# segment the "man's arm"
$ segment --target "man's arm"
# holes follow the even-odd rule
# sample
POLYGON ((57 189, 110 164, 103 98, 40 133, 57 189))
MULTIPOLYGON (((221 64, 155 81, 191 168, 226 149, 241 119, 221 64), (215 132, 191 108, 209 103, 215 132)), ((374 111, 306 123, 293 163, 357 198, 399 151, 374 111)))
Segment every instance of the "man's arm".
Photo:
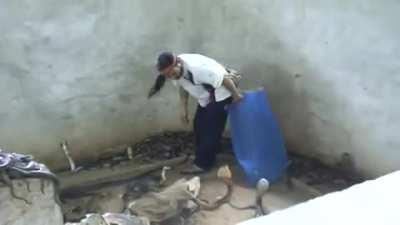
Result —
POLYGON ((234 103, 240 101, 243 97, 242 95, 232 80, 227 76, 226 75, 227 71, 226 70, 222 65, 218 64, 218 66, 211 66, 207 67, 197 68, 199 70, 200 74, 197 76, 195 78, 196 83, 207 84, 209 84, 216 88, 223 86, 228 89, 228 91, 232 94, 233 100, 234 103))
POLYGON ((233 81, 229 78, 225 77, 224 76, 222 84, 231 92, 233 98, 233 102, 237 102, 241 100, 243 97, 239 90, 237 88, 233 81))
POLYGON ((189 95, 187 91, 186 91, 181 87, 179 87, 179 92, 180 100, 181 110, 180 112, 181 120, 184 124, 188 124, 189 123, 188 110, 188 97, 189 95))

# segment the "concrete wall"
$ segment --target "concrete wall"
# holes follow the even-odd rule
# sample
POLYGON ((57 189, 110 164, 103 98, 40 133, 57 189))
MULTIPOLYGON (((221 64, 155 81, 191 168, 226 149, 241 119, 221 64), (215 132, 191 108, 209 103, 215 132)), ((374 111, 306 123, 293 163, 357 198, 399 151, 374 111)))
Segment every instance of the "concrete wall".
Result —
POLYGON ((184 10, 184 6, 178 10, 183 1, 157 6, 159 1, 103 1, 93 0, 57 1, 53 0, 27 1, 8 1, 0 3, 0 50, 0 87, 2 91, 0 113, 0 147, 24 153, 33 153, 35 157, 48 163, 50 167, 66 166, 66 161, 58 143, 64 139, 69 140, 73 158, 92 158, 101 153, 102 149, 124 143, 137 141, 150 133, 164 129, 177 129, 179 125, 176 110, 176 94, 171 90, 166 93, 166 97, 148 101, 145 97, 154 78, 153 67, 156 54, 167 47, 183 50, 185 37, 175 39, 175 35, 164 36, 165 31, 189 30, 181 25, 186 15, 182 14, 181 18, 172 15, 184 10))
POLYGON ((3 91, 0 100, 4 107, 0 108, 0 144, 5 148, 33 154, 53 166, 66 165, 57 143, 64 138, 70 141, 73 156, 81 158, 94 157, 107 147, 140 139, 150 133, 164 129, 180 129, 176 110, 177 102, 174 88, 167 87, 162 96, 148 102, 144 96, 154 77, 153 63, 158 52, 165 49, 181 52, 196 52, 209 55, 244 72, 247 79, 243 84, 247 89, 265 85, 270 94, 270 98, 283 130, 289 149, 315 156, 332 163, 345 151, 354 155, 357 168, 366 174, 376 176, 400 168, 400 139, 399 124, 400 104, 398 100, 400 82, 399 69, 400 43, 398 26, 400 2, 392 0, 382 1, 366 0, 318 2, 314 1, 262 0, 187 1, 183 0, 157 1, 114 1, 80 0, 68 1, 42 0, 33 2, 28 0, 0 2, 0 72, 0 86, 3 91))

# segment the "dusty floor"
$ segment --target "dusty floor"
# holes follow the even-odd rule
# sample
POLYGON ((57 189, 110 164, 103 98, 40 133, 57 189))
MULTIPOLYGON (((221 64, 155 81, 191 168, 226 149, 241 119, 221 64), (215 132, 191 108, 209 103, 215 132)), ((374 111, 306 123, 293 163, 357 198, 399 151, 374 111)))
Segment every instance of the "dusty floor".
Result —
MULTIPOLYGON (((270 191, 263 197, 263 205, 271 211, 271 212, 289 207, 298 203, 303 202, 313 197, 305 190, 294 188, 289 190, 283 181, 272 185, 270 191)), ((235 224, 241 221, 255 217, 254 216, 254 210, 237 210, 226 204, 214 211, 202 211, 194 215, 194 219, 198 225, 212 224, 221 225, 228 225, 235 224)), ((237 176, 240 172, 238 167, 234 166, 234 173, 236 176, 234 180, 235 184, 231 202, 236 205, 245 206, 253 203, 255 199, 255 192, 253 188, 247 187, 242 176, 237 176)), ((212 199, 224 192, 224 187, 217 179, 216 181, 212 174, 209 174, 203 178, 201 198, 212 199)))
MULTIPOLYGON (((263 199, 264 206, 268 208, 271 212, 283 209, 325 193, 345 188, 362 181, 360 177, 348 172, 352 170, 351 156, 345 155, 338 168, 343 168, 347 171, 327 167, 315 160, 292 154, 289 157, 291 164, 288 170, 289 175, 299 181, 292 188, 288 187, 285 180, 272 184, 270 189, 263 199)), ((91 195, 71 198, 64 198, 63 210, 66 222, 77 222, 88 213, 98 213, 102 214, 107 212, 120 213, 126 211, 126 206, 129 202, 125 199, 129 183, 144 183, 149 184, 157 182, 159 171, 142 178, 136 178, 126 183, 96 189, 91 195)), ((246 206, 252 204, 255 200, 255 190, 247 186, 242 172, 233 156, 229 139, 225 138, 222 145, 222 152, 218 156, 218 164, 214 170, 200 176, 201 182, 200 198, 213 200, 225 192, 226 186, 216 177, 216 171, 219 166, 227 164, 231 167, 233 174, 234 187, 231 202, 239 206, 246 206)), ((182 132, 166 132, 148 138, 141 142, 131 146, 133 158, 145 164, 168 160, 178 156, 193 154, 193 134, 182 132)), ((227 225, 234 224, 253 217, 255 211, 234 209, 230 205, 226 204, 213 211, 199 211, 189 217, 184 224, 191 225, 196 224, 200 225, 204 224, 227 225)), ((87 169, 92 170, 96 168, 108 167, 128 162, 124 151, 116 155, 107 156, 97 162, 86 165, 87 169)), ((171 184, 176 180, 183 177, 178 172, 185 166, 180 164, 167 173, 168 180, 166 185, 171 184)), ((140 189, 135 197, 140 197, 145 190, 140 189)))
MULTIPOLYGON (((89 212, 104 213, 109 212, 120 213, 124 211, 125 204, 122 197, 126 189, 126 185, 120 185, 103 188, 96 191, 98 194, 81 198, 69 199, 65 199, 64 212, 68 221, 79 220, 85 213, 89 212)), ((226 204, 213 211, 201 211, 197 212, 187 219, 186 224, 195 225, 207 225, 211 224, 220 225, 226 225, 235 224, 239 222, 254 217, 254 210, 241 210, 235 209, 226 204)), ((313 197, 305 190, 297 188, 289 189, 283 181, 272 185, 268 193, 264 196, 263 200, 264 206, 273 212, 274 211, 286 208, 298 203, 305 201, 313 197)), ((233 173, 234 187, 231 200, 235 205, 244 206, 252 204, 255 199, 255 192, 253 188, 247 187, 243 174, 231 155, 220 155, 218 161, 220 165, 225 164, 230 165, 233 173)), ((216 178, 216 169, 208 173, 200 176, 201 180, 201 188, 200 197, 203 199, 214 199, 226 192, 226 188, 222 182, 216 178)), ((167 173, 168 183, 172 183, 183 176, 178 173, 184 165, 180 165, 167 173)))

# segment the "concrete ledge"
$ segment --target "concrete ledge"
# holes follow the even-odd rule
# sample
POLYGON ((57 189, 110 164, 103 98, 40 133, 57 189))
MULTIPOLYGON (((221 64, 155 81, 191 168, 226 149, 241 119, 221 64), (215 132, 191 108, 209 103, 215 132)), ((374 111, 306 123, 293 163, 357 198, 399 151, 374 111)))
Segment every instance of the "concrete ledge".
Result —
POLYGON ((285 210, 275 212, 267 216, 257 218, 240 223, 237 225, 297 225, 301 224, 314 225, 344 224, 383 225, 395 225, 399 224, 398 214, 400 198, 399 189, 400 191, 400 171, 379 178, 359 184, 342 191, 329 194, 323 196, 294 206, 285 210))

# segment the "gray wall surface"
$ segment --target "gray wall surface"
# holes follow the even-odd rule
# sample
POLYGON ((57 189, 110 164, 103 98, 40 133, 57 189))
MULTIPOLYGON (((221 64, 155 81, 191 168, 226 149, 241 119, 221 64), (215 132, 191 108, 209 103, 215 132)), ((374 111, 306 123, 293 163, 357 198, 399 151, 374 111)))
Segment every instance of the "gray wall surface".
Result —
POLYGON ((256 0, 185 1, 89 0, 58 1, 52 0, 0 2, 0 86, 3 93, 0 97, 0 141, 2 148, 30 154, 54 167, 66 166, 66 161, 58 146, 59 141, 65 139, 70 142, 73 157, 80 159, 93 158, 102 153, 102 149, 124 143, 135 142, 148 135, 163 130, 183 129, 178 120, 176 89, 168 84, 161 96, 148 101, 145 96, 155 77, 154 63, 156 56, 161 50, 172 50, 178 52, 195 52, 208 55, 245 73, 244 88, 263 86, 268 90, 273 107, 282 128, 289 149, 320 158, 329 163, 334 163, 344 151, 354 155, 357 168, 366 175, 377 176, 400 168, 400 104, 397 98, 400 94, 400 57, 399 20, 400 2, 393 0, 379 1, 367 0, 316 2, 318 1, 256 0))

